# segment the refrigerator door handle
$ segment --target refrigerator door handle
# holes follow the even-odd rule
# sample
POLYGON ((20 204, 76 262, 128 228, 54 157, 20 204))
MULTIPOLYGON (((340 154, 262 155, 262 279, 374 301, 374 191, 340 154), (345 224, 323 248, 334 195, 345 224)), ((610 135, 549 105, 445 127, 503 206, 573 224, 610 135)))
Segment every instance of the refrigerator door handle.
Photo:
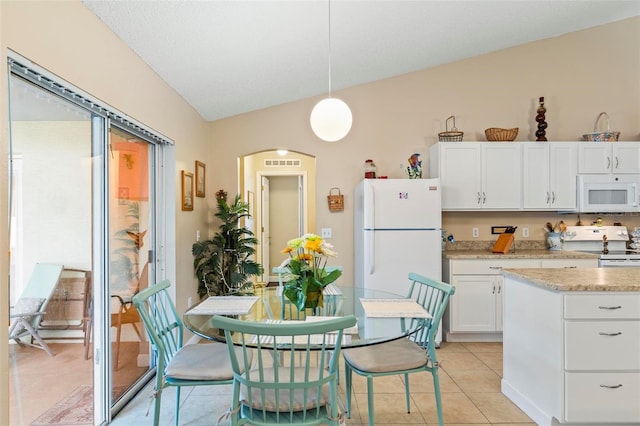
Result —
MULTIPOLYGON (((374 229, 375 229, 375 208, 364 209, 369 212, 369 228, 374 229)), ((375 194, 375 190, 373 186, 369 186, 370 192, 371 206, 375 206, 376 205, 375 194)))
POLYGON ((371 240, 369 244, 369 256, 370 270, 368 274, 373 275, 375 271, 375 236, 376 232, 371 232, 371 240))

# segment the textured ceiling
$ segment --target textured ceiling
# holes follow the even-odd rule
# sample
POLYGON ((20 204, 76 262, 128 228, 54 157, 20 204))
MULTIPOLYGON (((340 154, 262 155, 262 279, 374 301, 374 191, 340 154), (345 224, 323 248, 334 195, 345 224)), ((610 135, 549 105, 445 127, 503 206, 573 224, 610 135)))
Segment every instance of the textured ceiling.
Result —
POLYGON ((196 1, 84 0, 84 4, 207 120, 215 120, 296 100, 326 94, 329 89, 329 55, 331 59, 331 87, 336 90, 419 70, 462 59, 631 17, 640 15, 640 0, 543 0, 459 1, 455 0, 371 1, 338 0, 256 1, 196 1), (329 5, 331 13, 331 30, 329 34, 329 5))

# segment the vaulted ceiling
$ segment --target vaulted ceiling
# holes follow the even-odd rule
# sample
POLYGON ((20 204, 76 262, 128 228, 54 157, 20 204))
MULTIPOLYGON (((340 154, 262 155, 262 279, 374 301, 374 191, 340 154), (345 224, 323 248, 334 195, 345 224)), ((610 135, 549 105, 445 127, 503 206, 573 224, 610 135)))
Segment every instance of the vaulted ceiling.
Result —
POLYGON ((336 90, 391 77, 631 17, 640 15, 640 0, 467 0, 397 0, 387 1, 379 0, 213 1, 84 0, 85 5, 207 120, 215 120, 310 97, 327 94, 329 90, 329 58, 331 62, 331 87, 336 90))

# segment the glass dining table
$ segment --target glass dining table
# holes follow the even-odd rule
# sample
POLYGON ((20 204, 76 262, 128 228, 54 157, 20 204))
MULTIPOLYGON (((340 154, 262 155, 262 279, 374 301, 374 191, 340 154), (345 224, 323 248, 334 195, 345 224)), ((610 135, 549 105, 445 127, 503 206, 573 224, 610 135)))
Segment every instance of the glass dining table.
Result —
POLYGON ((384 291, 336 285, 331 285, 325 288, 323 306, 314 309, 308 308, 301 312, 282 294, 282 286, 256 288, 252 294, 240 296, 218 296, 205 299, 185 312, 183 319, 184 324, 188 330, 205 339, 224 342, 224 333, 211 325, 211 319, 216 315, 230 316, 247 321, 257 321, 274 324, 289 321, 317 321, 337 316, 356 315, 357 325, 345 330, 342 344, 343 348, 373 345, 408 336, 424 328, 425 320, 430 316, 420 305, 404 296, 384 291))

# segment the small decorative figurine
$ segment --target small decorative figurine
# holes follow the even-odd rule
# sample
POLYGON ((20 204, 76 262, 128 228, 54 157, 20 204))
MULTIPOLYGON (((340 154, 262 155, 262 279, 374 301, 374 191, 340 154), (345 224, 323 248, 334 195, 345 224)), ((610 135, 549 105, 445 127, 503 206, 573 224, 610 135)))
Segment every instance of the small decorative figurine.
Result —
POLYGON ((408 160, 409 164, 406 169, 406 172, 410 180, 411 179, 417 179, 422 178, 422 170, 421 168, 422 162, 419 158, 420 154, 415 152, 408 160))
POLYGON ((537 114, 535 120, 538 124, 537 127, 538 129, 535 134, 536 136, 536 141, 547 141, 546 134, 547 122, 546 124, 545 117, 546 109, 544 105, 544 97, 539 97, 539 106, 537 110, 537 114))

